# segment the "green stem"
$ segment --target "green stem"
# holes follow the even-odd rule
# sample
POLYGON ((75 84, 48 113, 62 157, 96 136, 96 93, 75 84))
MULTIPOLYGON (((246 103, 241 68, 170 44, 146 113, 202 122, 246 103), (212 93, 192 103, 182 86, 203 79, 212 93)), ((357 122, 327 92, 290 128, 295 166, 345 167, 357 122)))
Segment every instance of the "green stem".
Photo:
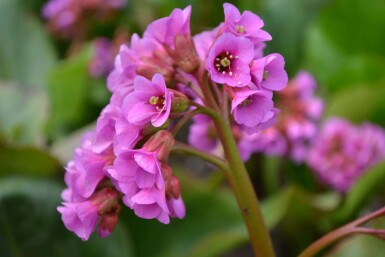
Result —
MULTIPOLYGON (((256 257, 273 257, 275 256, 270 237, 262 215, 257 197, 244 164, 239 153, 235 140, 232 133, 231 127, 227 119, 219 115, 219 113, 215 112, 210 115, 212 118, 218 132, 230 169, 227 178, 233 190, 243 217, 247 227, 250 239, 256 257)), ((206 74, 201 84, 202 90, 208 107, 214 110, 218 110, 218 106, 213 96, 209 87, 207 74, 206 74)), ((222 115, 229 115, 226 113, 222 115)))
POLYGON ((175 137, 176 135, 183 126, 195 115, 203 112, 202 110, 198 109, 196 109, 196 110, 185 113, 184 115, 176 124, 172 129, 171 132, 175 137))
POLYGON ((366 223, 369 221, 385 214, 385 208, 376 211, 354 221, 335 230, 329 233, 318 240, 312 244, 301 253, 298 257, 312 257, 328 246, 337 241, 350 235, 358 233, 371 234, 373 235, 374 230, 369 229, 365 228, 357 227, 366 223))
POLYGON ((222 118, 214 120, 216 127, 224 149, 231 171, 228 178, 235 195, 244 220, 248 229, 250 240, 254 250, 255 255, 259 257, 271 257, 275 256, 271 240, 260 209, 259 202, 244 164, 241 158, 229 124, 222 118))
POLYGON ((204 152, 198 150, 185 144, 180 142, 176 142, 171 151, 172 154, 187 154, 199 157, 205 160, 214 165, 219 169, 223 171, 227 174, 229 173, 229 167, 225 161, 211 154, 204 152))

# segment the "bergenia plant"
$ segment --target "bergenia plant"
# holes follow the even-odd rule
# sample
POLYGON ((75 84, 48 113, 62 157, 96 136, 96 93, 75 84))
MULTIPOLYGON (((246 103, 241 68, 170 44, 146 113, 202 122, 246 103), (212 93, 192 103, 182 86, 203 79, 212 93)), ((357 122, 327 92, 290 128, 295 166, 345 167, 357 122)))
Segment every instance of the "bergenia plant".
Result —
MULTIPOLYGON (((152 22, 144 32, 142 37, 136 34, 132 35, 130 44, 121 45, 112 70, 107 79, 107 86, 112 94, 109 104, 102 110, 94 129, 85 135, 72 160, 67 164, 65 178, 67 188, 62 192, 63 204, 58 208, 65 226, 83 240, 87 240, 96 228, 102 238, 114 232, 122 208, 129 208, 139 217, 145 219, 155 219, 164 224, 172 223, 172 218, 183 219, 187 212, 183 199, 183 189, 168 162, 169 155, 174 153, 194 155, 212 164, 224 173, 235 196, 249 234, 251 243, 256 256, 265 257, 275 256, 271 240, 262 215, 257 197, 244 164, 253 153, 260 152, 289 157, 298 162, 305 162, 306 153, 311 152, 307 160, 324 182, 344 192, 361 170, 377 161, 385 155, 384 144, 377 143, 371 131, 381 134, 377 129, 368 125, 348 137, 339 131, 351 130, 350 125, 338 120, 330 121, 320 133, 316 127, 322 114, 323 102, 313 95, 316 87, 315 81, 309 73, 302 72, 288 84, 284 58, 278 53, 264 55, 263 50, 267 41, 273 38, 263 29, 264 21, 254 13, 247 11, 242 13, 233 5, 226 3, 224 7, 224 22, 213 29, 193 36, 190 29, 191 5, 183 9, 176 9, 167 17, 152 22), (176 134, 191 121, 187 143, 176 141, 176 134), (330 181, 328 174, 343 165, 350 169, 349 173, 338 174, 330 181), (318 132, 320 137, 312 149, 308 148, 318 132), (365 137, 366 144, 354 141, 359 134, 365 137), (344 150, 344 155, 335 154, 340 148, 344 150), (324 144, 334 139, 337 143, 324 144)), ((65 29, 77 20, 75 5, 55 6, 56 1, 51 1, 43 11, 55 26, 65 29), (62 8, 74 11, 71 17, 63 17, 62 8)), ((108 6, 100 5, 108 10, 122 6, 125 1, 116 1, 108 6)), ((313 251, 303 253, 303 257, 310 256, 321 248, 313 247, 313 251)), ((95 66, 95 73, 99 72, 99 66, 95 66)))

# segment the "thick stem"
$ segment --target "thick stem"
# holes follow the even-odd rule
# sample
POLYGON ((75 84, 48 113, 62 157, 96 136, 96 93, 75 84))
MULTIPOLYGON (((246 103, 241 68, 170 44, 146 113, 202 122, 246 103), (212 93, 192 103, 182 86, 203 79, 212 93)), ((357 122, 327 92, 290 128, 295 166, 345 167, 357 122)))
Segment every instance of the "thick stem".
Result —
MULTIPOLYGON (((244 164, 239 153, 228 119, 219 115, 220 112, 215 112, 210 115, 215 125, 225 153, 230 169, 227 178, 232 188, 237 200, 238 205, 241 211, 242 215, 247 227, 250 239, 256 257, 273 257, 275 256, 270 236, 262 215, 257 197, 244 164)), ((214 99, 209 86, 207 73, 202 77, 205 78, 201 82, 201 87, 206 101, 205 102, 208 107, 214 110, 219 110, 218 106, 214 99)), ((228 115, 228 113, 224 113, 223 115, 228 115)))
POLYGON ((259 202, 244 164, 241 158, 229 124, 222 118, 214 119, 215 124, 225 152, 231 171, 228 177, 229 182, 235 195, 244 220, 246 224, 255 255, 259 257, 271 257, 275 256, 271 240, 260 209, 259 202))

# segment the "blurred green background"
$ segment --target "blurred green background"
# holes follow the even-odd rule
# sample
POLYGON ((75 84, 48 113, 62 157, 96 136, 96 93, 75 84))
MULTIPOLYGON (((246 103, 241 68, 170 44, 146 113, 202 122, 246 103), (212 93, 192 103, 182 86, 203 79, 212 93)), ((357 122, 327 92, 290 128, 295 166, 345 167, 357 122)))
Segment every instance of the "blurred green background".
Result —
MULTIPOLYGON (((252 256, 247 245, 247 235, 234 199, 229 189, 223 185, 221 175, 214 172, 204 180, 190 171, 193 167, 177 164, 176 172, 181 178, 183 194, 187 207, 187 217, 183 220, 173 220, 169 226, 137 218, 126 208, 121 214, 118 227, 110 238, 101 239, 94 235, 86 244, 64 228, 56 208, 60 203, 60 193, 63 188, 64 164, 70 159, 83 131, 90 127, 109 98, 104 78, 92 78, 87 72, 93 49, 88 42, 97 36, 112 37, 115 27, 122 27, 130 33, 141 33, 152 20, 168 15, 176 7, 183 8, 189 4, 193 7, 191 27, 194 34, 223 22, 223 1, 183 0, 130 0, 111 25, 97 24, 76 53, 68 56, 69 42, 56 39, 45 29, 45 22, 40 15, 44 0, 0 0, 0 257, 113 256, 126 257, 177 257, 252 256)), ((266 53, 279 52, 285 57, 287 70, 291 78, 301 69, 309 70, 319 82, 319 94, 326 102, 325 118, 338 115, 357 123, 370 121, 385 127, 385 0, 260 0, 256 1, 229 1, 242 10, 251 10, 264 19, 266 29, 274 38, 267 44, 266 53)), ((363 178, 344 199, 332 192, 312 190, 312 180, 309 169, 288 163, 283 171, 278 159, 256 156, 248 165, 259 192, 267 224, 271 229, 278 256, 295 256, 311 242, 327 231, 374 207, 383 205, 385 197, 385 165, 380 165, 363 178), (287 182, 284 187, 268 191, 262 181, 269 181, 267 175, 286 171, 287 182), (257 173, 257 168, 263 169, 264 173, 257 173)), ((383 256, 385 245, 381 241, 358 235, 338 246, 323 256, 383 256)), ((380 220, 375 226, 382 226, 380 220)))

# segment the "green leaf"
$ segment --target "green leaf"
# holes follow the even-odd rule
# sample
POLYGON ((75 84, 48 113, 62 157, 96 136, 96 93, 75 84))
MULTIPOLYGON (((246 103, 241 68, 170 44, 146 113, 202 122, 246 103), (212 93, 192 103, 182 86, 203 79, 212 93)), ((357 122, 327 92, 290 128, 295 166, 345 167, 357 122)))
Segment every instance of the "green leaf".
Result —
POLYGON ((54 139, 64 135, 87 122, 87 101, 89 90, 87 67, 91 52, 87 48, 83 53, 65 61, 56 66, 49 75, 49 80, 48 91, 51 104, 51 117, 49 121, 49 132, 54 139))
POLYGON ((69 256, 80 257, 132 257, 130 241, 127 233, 122 226, 118 226, 116 230, 110 237, 103 239, 94 234, 88 242, 83 242, 72 233, 66 230, 56 209, 60 202, 60 196, 61 186, 52 181, 48 180, 6 179, 0 181, 0 235, 1 257, 65 257, 69 256))
POLYGON ((306 29, 312 21, 318 12, 320 4, 321 5, 328 0, 293 0, 289 1, 283 0, 270 0, 264 1, 262 10, 259 14, 264 21, 265 25, 264 29, 270 33, 273 39, 271 42, 267 42, 267 46, 266 53, 277 52, 283 55, 286 63, 285 68, 290 74, 294 75, 302 63, 304 40, 306 29))
POLYGON ((81 145, 81 141, 85 133, 90 131, 95 128, 96 125, 93 123, 91 124, 86 126, 72 133, 61 139, 55 141, 52 145, 49 151, 61 161, 61 163, 66 163, 72 159, 74 154, 74 150, 81 145))
POLYGON ((12 80, 16 80, 18 84, 31 88, 43 90, 46 85, 46 80, 47 74, 56 61, 56 56, 51 43, 48 38, 42 25, 37 18, 26 12, 23 7, 24 2, 12 0, 0 0, 0 77, 12 80))
POLYGON ((331 92, 345 89, 349 86, 363 84, 367 85, 375 83, 384 79, 385 59, 385 52, 381 42, 385 41, 385 29, 377 24, 382 24, 385 20, 384 16, 378 14, 385 12, 385 6, 382 0, 374 0, 369 4, 359 0, 338 0, 333 3, 322 10, 317 20, 310 28, 307 34, 305 46, 305 59, 306 67, 315 74, 322 87, 326 88, 331 92))
POLYGON ((369 121, 373 122, 384 123, 385 116, 384 111, 385 106, 383 101, 383 97, 385 94, 385 82, 372 86, 365 85, 347 89, 346 90, 342 90, 334 95, 330 100, 325 113, 326 117, 336 116, 343 117, 351 121, 359 123, 369 121))
POLYGON ((346 239, 334 247, 326 254, 321 256, 328 257, 350 257, 383 256, 385 250, 385 246, 384 241, 367 235, 359 235, 346 239))
POLYGON ((328 218, 338 225, 343 223, 354 218, 364 206, 366 206, 368 202, 383 186, 383 182, 385 179, 385 162, 383 162, 370 169, 364 173, 353 187, 348 193, 344 202, 342 206, 332 213, 328 218))
POLYGON ((27 89, 18 85, 10 83, 2 83, 0 80, 0 88, 1 92, 0 97, 0 138, 8 142, 22 144, 28 144, 41 145, 44 141, 44 125, 48 115, 47 112, 47 101, 46 97, 43 93, 33 89, 27 89))
POLYGON ((12 175, 24 175, 41 177, 53 175, 58 171, 61 170, 61 165, 58 160, 57 160, 48 154, 38 149, 31 147, 14 147, 4 146, 0 144, 0 177, 12 175))

